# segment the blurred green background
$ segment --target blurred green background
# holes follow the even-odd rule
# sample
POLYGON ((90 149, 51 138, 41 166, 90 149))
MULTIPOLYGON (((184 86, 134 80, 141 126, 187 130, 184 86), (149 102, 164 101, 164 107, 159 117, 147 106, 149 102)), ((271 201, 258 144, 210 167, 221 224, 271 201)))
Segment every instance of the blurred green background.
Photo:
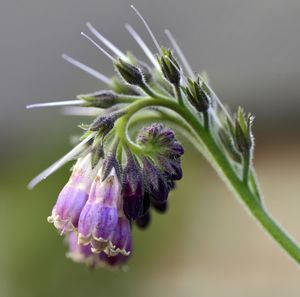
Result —
MULTIPOLYGON (((0 32, 1 36, 0 57, 0 134, 1 138, 0 155, 0 297, 65 296, 152 296, 273 297, 280 296, 298 297, 300 293, 299 269, 262 231, 226 188, 203 158, 187 144, 184 160, 184 177, 171 197, 170 209, 167 215, 156 215, 150 228, 145 232, 134 229, 134 253, 127 272, 89 271, 65 258, 66 249, 61 238, 46 220, 60 190, 68 178, 68 165, 30 192, 25 188, 30 179, 70 149, 69 136, 77 132, 76 125, 85 119, 65 117, 56 109, 26 111, 24 105, 35 102, 73 98, 76 94, 95 91, 103 87, 94 79, 61 61, 60 54, 65 52, 109 75, 113 72, 109 61, 80 37, 80 31, 85 30, 84 21, 90 21, 108 37, 123 49, 130 49, 142 59, 142 54, 123 28, 124 23, 131 22, 151 45, 144 28, 130 9, 128 1, 106 0, 92 1, 2 0, 0 4, 0 32)), ((300 20, 300 1, 233 1, 186 0, 152 1, 132 1, 142 12, 160 41, 167 44, 162 32, 167 27, 175 34, 195 70, 207 70, 216 91, 224 101, 234 107, 240 104, 256 115, 255 132, 257 136, 255 158, 255 163, 269 209, 296 238, 300 240, 299 128, 300 20)))

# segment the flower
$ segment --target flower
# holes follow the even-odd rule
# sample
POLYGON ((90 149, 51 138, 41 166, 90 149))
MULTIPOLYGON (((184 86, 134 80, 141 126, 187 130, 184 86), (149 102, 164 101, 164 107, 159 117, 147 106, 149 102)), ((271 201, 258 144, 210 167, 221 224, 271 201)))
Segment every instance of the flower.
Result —
POLYGON ((78 225, 78 243, 81 245, 86 245, 91 244, 93 249, 98 252, 111 249, 113 245, 111 241, 113 233, 118 224, 119 212, 121 208, 121 185, 116 175, 116 171, 113 167, 108 176, 102 181, 100 176, 101 170, 98 171, 97 175, 92 184, 88 199, 84 207, 81 212, 78 225))
POLYGON ((62 233, 68 232, 73 230, 78 227, 78 222, 80 214, 88 198, 89 193, 92 182, 96 173, 97 168, 92 169, 91 162, 91 154, 87 154, 86 156, 78 159, 75 165, 70 178, 68 182, 64 187, 60 193, 51 214, 48 218, 48 223, 53 223, 56 228, 62 233))
POLYGON ((122 268, 128 261, 130 257, 129 255, 118 254, 113 256, 110 256, 103 252, 97 254, 93 253, 91 249, 91 245, 87 245, 83 246, 78 244, 77 235, 73 232, 69 232, 66 237, 66 241, 68 246, 68 251, 66 256, 71 259, 75 262, 84 264, 93 269, 98 267, 117 268, 122 268))

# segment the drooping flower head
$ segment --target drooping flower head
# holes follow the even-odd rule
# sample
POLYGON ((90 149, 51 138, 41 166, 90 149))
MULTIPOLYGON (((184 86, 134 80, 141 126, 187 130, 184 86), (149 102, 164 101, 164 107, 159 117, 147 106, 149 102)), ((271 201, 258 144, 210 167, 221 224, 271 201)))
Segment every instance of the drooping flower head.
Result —
MULTIPOLYGON (((94 116, 96 118, 89 124, 79 126, 84 130, 84 134, 79 140, 79 144, 68 154, 43 172, 30 183, 31 188, 70 160, 78 159, 72 171, 70 179, 61 192, 48 221, 53 223, 61 234, 65 234, 69 247, 68 257, 77 262, 85 263, 92 267, 104 266, 117 267, 126 264, 132 253, 132 227, 135 225, 142 229, 147 228, 151 221, 153 211, 164 213, 168 209, 170 192, 174 189, 176 182, 182 178, 181 160, 184 150, 173 130, 159 122, 166 117, 171 122, 175 120, 175 115, 163 109, 164 104, 175 103, 172 97, 185 95, 180 90, 182 80, 185 80, 180 63, 171 49, 166 50, 160 46, 140 13, 134 8, 149 32, 158 50, 157 55, 153 55, 148 47, 133 28, 127 24, 126 28, 142 48, 151 62, 152 66, 136 58, 131 54, 125 54, 104 37, 88 22, 87 27, 93 35, 109 48, 112 53, 106 51, 89 36, 85 32, 81 34, 106 55, 113 63, 117 75, 111 79, 67 55, 63 55, 64 59, 102 81, 109 87, 105 90, 78 95, 79 100, 48 104, 38 104, 29 107, 38 107, 52 105, 77 105, 77 109, 73 106, 67 108, 66 113, 94 116), (134 125, 135 113, 144 108, 143 115, 134 125), (156 116, 157 122, 146 125, 147 117, 156 116), (159 101, 166 102, 160 107, 150 109, 159 101), (144 124, 137 133, 135 125, 140 123, 144 124)), ((171 35, 167 32, 172 45, 176 45, 171 35)))

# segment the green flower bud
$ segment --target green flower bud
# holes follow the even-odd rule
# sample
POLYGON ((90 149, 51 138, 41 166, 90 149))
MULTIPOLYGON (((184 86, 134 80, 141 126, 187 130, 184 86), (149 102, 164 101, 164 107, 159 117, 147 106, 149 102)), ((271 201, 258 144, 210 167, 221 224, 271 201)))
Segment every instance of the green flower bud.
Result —
POLYGON ((239 107, 237 112, 236 115, 234 126, 231 123, 231 128, 230 128, 238 151, 245 155, 250 154, 251 150, 253 146, 253 140, 252 133, 251 129, 254 117, 250 114, 250 113, 246 115, 241 107, 239 107))
POLYGON ((197 80, 193 81, 190 78, 188 81, 188 85, 185 89, 186 96, 190 103, 194 106, 197 111, 201 112, 205 112, 209 109, 210 102, 209 98, 205 90, 206 90, 206 86, 204 84, 205 88, 201 86, 203 86, 202 81, 201 82, 199 77, 197 80))
POLYGON ((85 106, 95 107, 102 108, 107 108, 111 107, 115 104, 118 103, 118 96, 115 92, 108 90, 102 90, 104 91, 94 92, 96 93, 78 95, 78 99, 84 100, 86 101, 85 106))
POLYGON ((172 53, 170 49, 166 50, 167 49, 162 48, 162 55, 158 57, 158 61, 161 67, 162 72, 166 80, 170 82, 172 84, 176 86, 179 86, 180 82, 180 67, 172 53))
POLYGON ((133 64, 128 63, 121 59, 118 59, 118 61, 116 61, 114 65, 115 65, 116 69, 124 80, 128 83, 132 85, 141 86, 143 86, 145 82, 144 83, 144 78, 142 73, 140 69, 138 67, 131 65, 133 64))

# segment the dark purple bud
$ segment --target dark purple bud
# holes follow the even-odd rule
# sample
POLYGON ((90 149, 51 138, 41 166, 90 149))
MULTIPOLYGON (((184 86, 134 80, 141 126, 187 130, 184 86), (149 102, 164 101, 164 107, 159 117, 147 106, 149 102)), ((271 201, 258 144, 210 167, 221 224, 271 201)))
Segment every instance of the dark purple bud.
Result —
POLYGON ((167 201, 163 203, 159 203, 156 201, 152 200, 151 203, 152 207, 159 213, 165 213, 168 209, 168 203, 167 201))
POLYGON ((164 176, 161 172, 150 159, 144 157, 143 162, 143 173, 146 192, 145 193, 150 197, 158 201, 163 202, 167 200, 169 190, 168 189, 167 183, 164 176))
POLYGON ((146 190, 144 193, 143 203, 143 207, 142 209, 141 216, 142 216, 147 213, 150 209, 150 196, 148 192, 146 190))
POLYGON ((149 225, 151 221, 151 215, 149 211, 148 212, 141 216, 136 220, 136 225, 141 229, 146 229, 149 225))
POLYGON ((176 188, 176 184, 175 181, 171 180, 168 180, 167 183, 169 191, 171 191, 175 189, 176 188))
POLYGON ((89 130, 92 131, 97 131, 104 136, 114 127, 114 124, 117 119, 123 115, 125 113, 118 111, 108 114, 104 115, 102 115, 95 119, 95 121, 90 125, 89 130))
POLYGON ((87 201, 91 185, 95 176, 97 172, 97 168, 92 169, 91 158, 91 154, 89 154, 83 158, 78 159, 77 163, 74 167, 72 174, 68 182, 65 186, 60 193, 56 203, 52 211, 52 215, 48 219, 48 223, 53 223, 56 228, 62 233, 71 231, 77 227, 80 214, 87 201))
POLYGON ((172 144, 171 148, 170 146, 170 152, 169 150, 170 157, 178 158, 184 154, 184 149, 182 145, 177 141, 174 141, 172 144))
POLYGON ((183 175, 181 166, 181 162, 179 158, 177 159, 169 159, 162 156, 157 156, 157 159, 160 165, 161 169, 167 178, 173 180, 179 180, 181 179, 183 175))
POLYGON ((138 164, 137 160, 135 160, 131 153, 128 153, 128 158, 126 166, 123 173, 123 192, 122 190, 123 198, 123 206, 124 212, 126 216, 129 220, 134 220, 141 214, 143 207, 143 200, 144 188, 142 174, 141 169, 138 164))
POLYGON ((116 158, 116 153, 114 149, 104 160, 102 166, 101 171, 101 175, 102 181, 107 178, 113 168, 114 168, 115 171, 118 179, 121 180, 121 176, 120 167, 119 163, 116 158))

